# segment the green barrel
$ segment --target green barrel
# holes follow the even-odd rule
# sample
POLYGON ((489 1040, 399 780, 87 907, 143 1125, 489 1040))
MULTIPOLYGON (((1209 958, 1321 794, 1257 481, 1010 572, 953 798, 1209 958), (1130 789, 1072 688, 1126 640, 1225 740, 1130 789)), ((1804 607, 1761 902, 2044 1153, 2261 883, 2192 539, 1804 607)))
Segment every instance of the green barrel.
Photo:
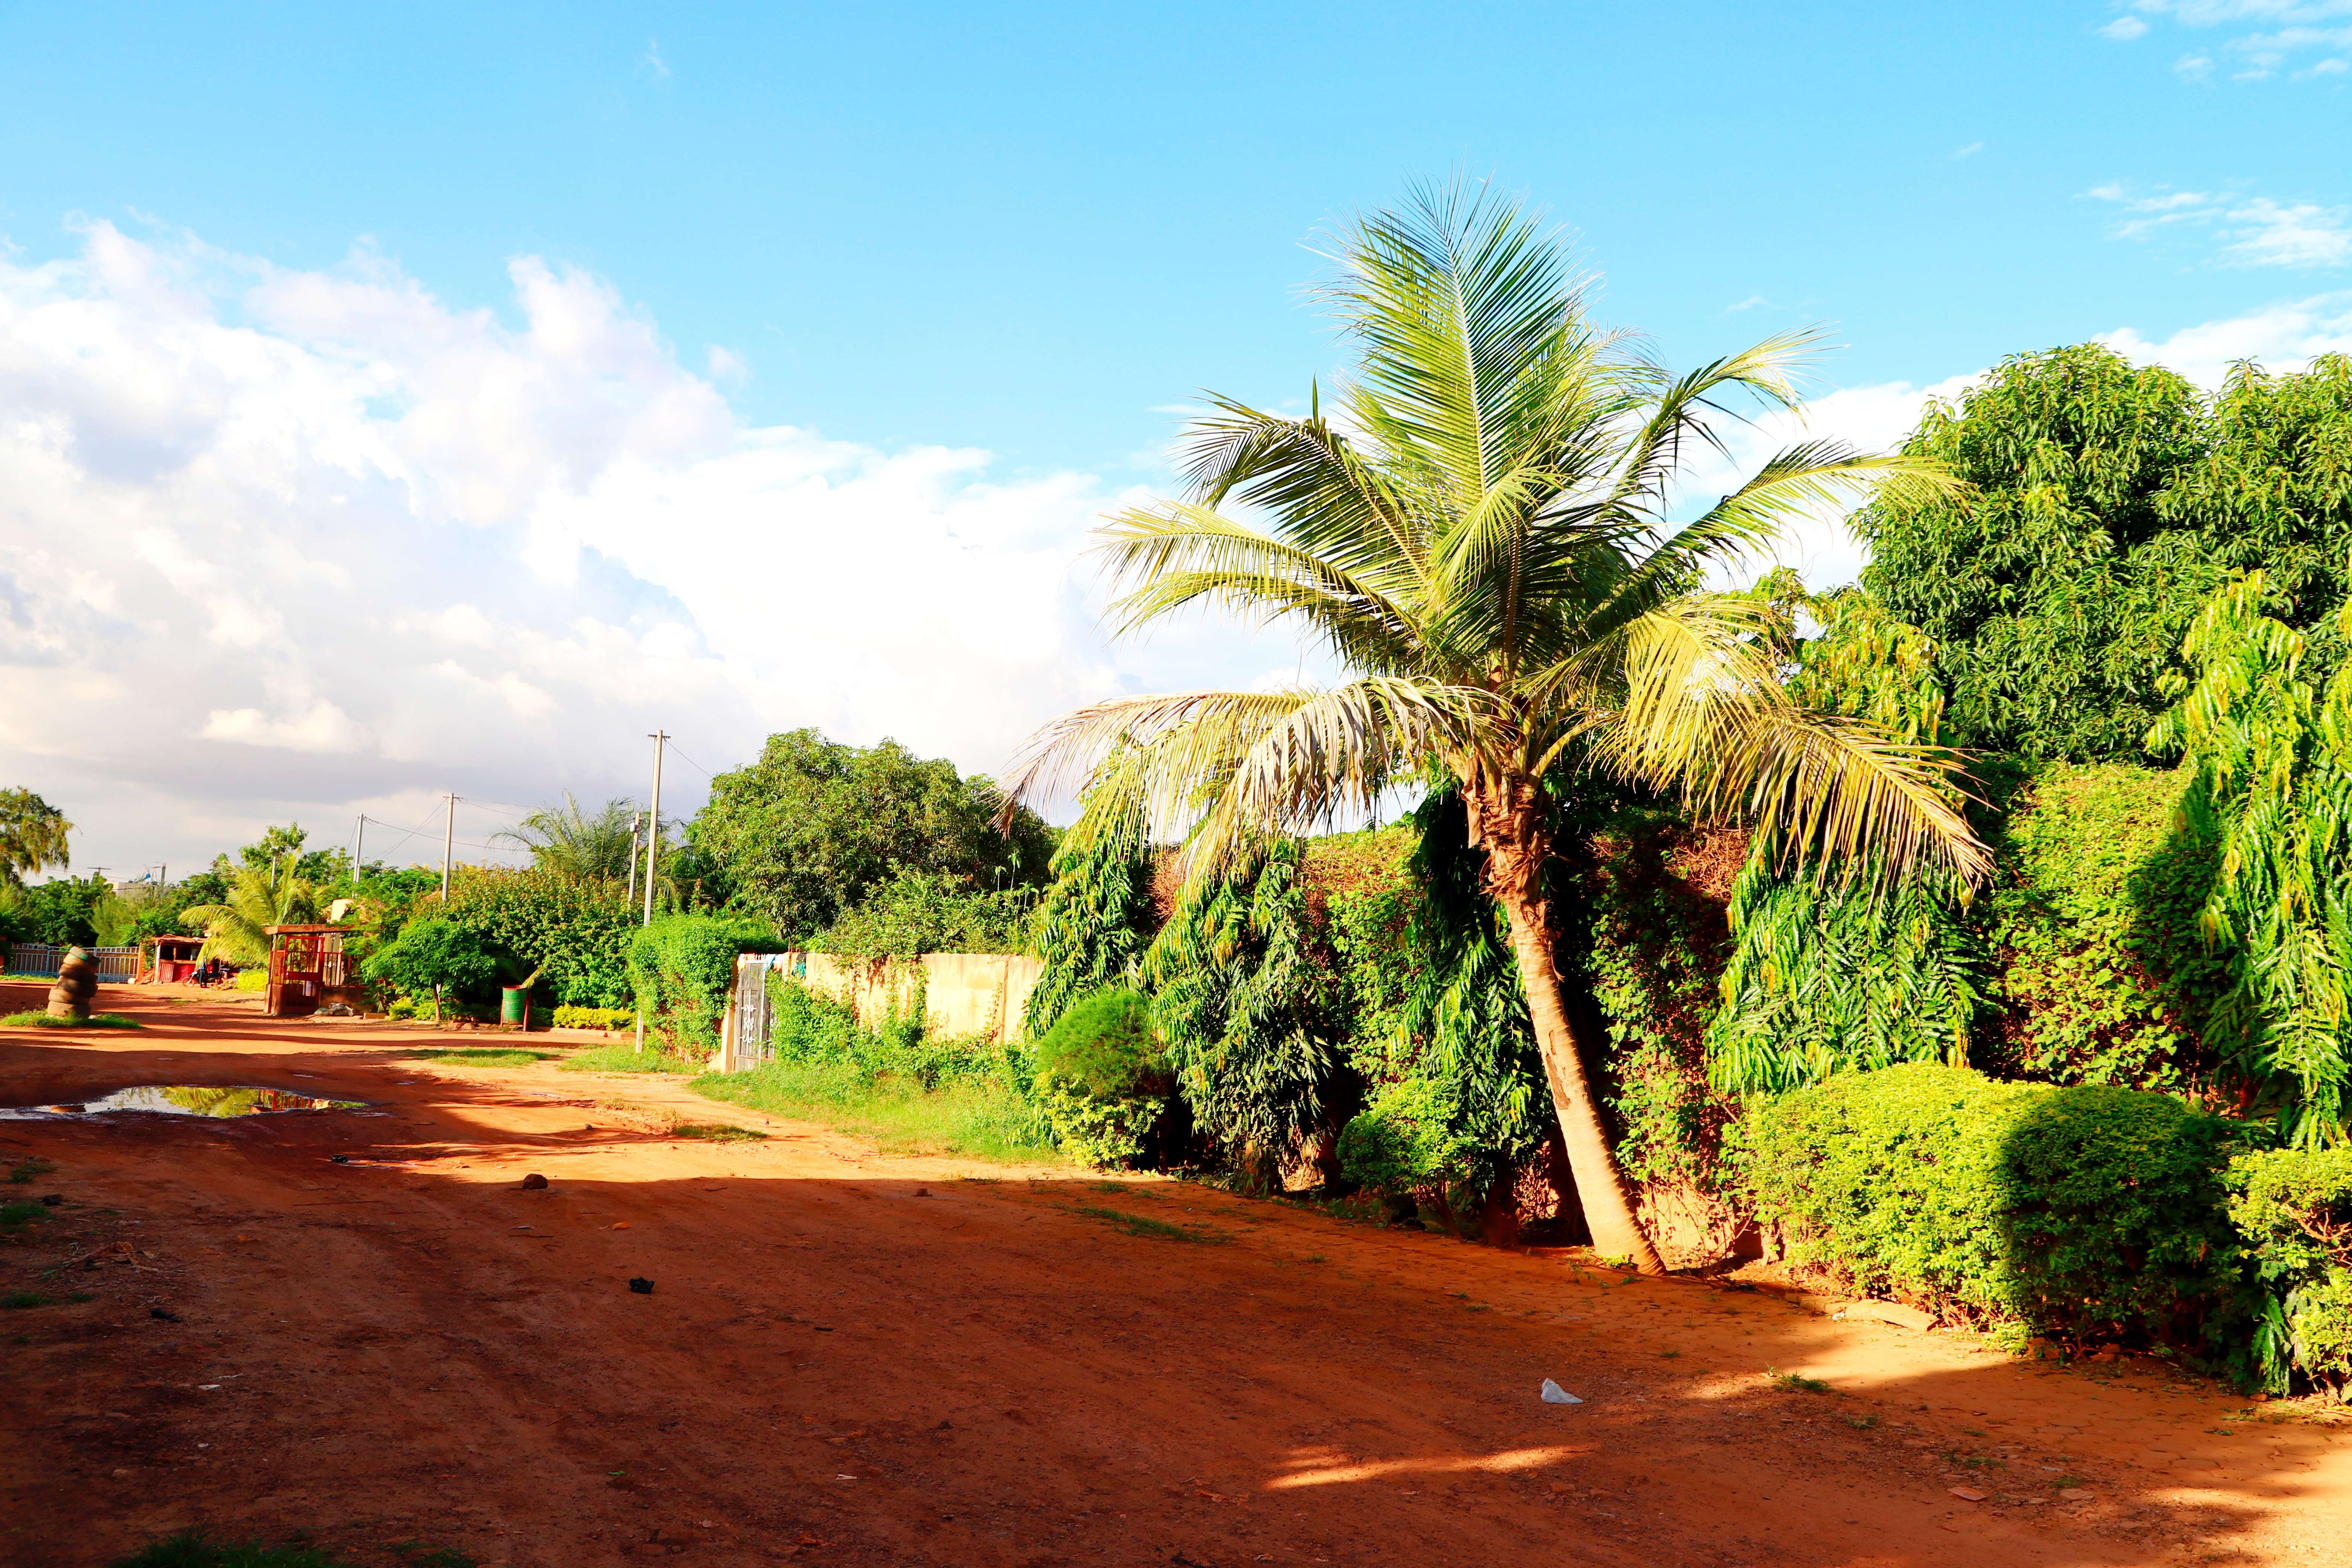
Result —
POLYGON ((502 987, 500 1018, 502 1024, 522 1026, 527 1025, 529 1006, 530 987, 502 987))

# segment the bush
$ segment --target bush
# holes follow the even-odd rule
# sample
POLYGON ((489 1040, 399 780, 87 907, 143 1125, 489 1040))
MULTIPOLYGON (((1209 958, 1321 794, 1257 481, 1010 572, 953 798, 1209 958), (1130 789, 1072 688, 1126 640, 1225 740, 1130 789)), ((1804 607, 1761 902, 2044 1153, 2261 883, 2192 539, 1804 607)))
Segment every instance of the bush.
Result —
POLYGON ((265 965, 240 970, 236 975, 232 984, 232 989, 238 992, 266 992, 268 983, 268 971, 265 965))
POLYGON ((744 952, 775 951, 779 945, 765 926, 743 919, 676 914, 661 917, 638 931, 629 948, 629 973, 635 994, 646 1020, 648 1037, 662 1051, 681 1057, 717 1049, 719 1020, 731 985, 736 958, 744 952))
POLYGON ((620 1007, 631 1000, 629 953, 638 923, 622 886, 609 881, 572 877, 542 868, 508 869, 469 867, 459 873, 442 912, 451 921, 478 934, 488 947, 515 956, 523 973, 535 969, 558 1003, 604 1008, 620 1007))
POLYGON ((2221 1169, 2251 1128, 2194 1110, 2172 1097, 2108 1087, 2063 1088, 1994 1081, 1966 1069, 1920 1064, 1842 1076, 1757 1106, 1751 1117, 1748 1177, 1759 1218, 1782 1232, 1792 1262, 1819 1268, 1862 1292, 1910 1298, 1960 1321, 2090 1338, 2121 1338, 2216 1352, 2242 1341, 2246 1312, 2237 1237, 2230 1224, 2221 1169))
POLYGON ((2297 1149, 2252 1152, 2233 1161, 2227 1173, 2231 1217, 2252 1249, 2255 1272, 2266 1298, 2255 1336, 2256 1361, 2263 1381, 2273 1392, 2285 1392, 2294 1372, 2341 1392, 2352 1385, 2352 1146, 2322 1151, 2297 1149))
POLYGON ((1076 1156, 1108 1167, 1138 1160, 1165 1113, 1174 1087, 1165 1053, 1151 1026, 1149 1000, 1132 990, 1112 988, 1099 991, 1072 1005, 1032 1048, 1033 1092, 1055 1126, 1065 1147, 1076 1156))
POLYGON ((551 1027, 609 1030, 633 1026, 635 1016, 634 1009, 565 1005, 555 1007, 551 1016, 551 1027))
POLYGON ((432 994, 436 1000, 482 994, 498 981, 497 964, 475 932, 450 921, 437 918, 414 921, 404 928, 397 939, 368 958, 362 972, 370 984, 388 986, 413 996, 432 994))

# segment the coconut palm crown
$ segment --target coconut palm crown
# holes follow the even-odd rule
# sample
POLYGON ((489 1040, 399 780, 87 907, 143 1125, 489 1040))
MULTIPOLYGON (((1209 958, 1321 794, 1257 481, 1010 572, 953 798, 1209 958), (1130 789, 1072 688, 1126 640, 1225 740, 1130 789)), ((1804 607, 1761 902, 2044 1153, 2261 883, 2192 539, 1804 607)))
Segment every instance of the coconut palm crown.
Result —
POLYGON ((238 866, 230 877, 224 902, 192 906, 181 911, 181 922, 205 931, 203 955, 247 965, 268 962, 271 941, 266 929, 270 925, 308 923, 319 918, 319 889, 295 873, 299 855, 292 852, 238 866))
POLYGON ((1792 702, 1778 679, 1770 605, 1706 590, 1709 572, 1773 540, 1792 517, 1885 487, 1949 488, 1931 464, 1813 440, 1789 447, 1689 521, 1670 521, 1675 480, 1692 456, 1728 452, 1717 431, 1735 395, 1780 410, 1800 406, 1792 376, 1820 341, 1810 331, 1780 336, 1680 376, 1660 368, 1629 335, 1596 327, 1564 244, 1522 208, 1474 186, 1425 190, 1339 234, 1324 297, 1360 356, 1327 413, 1286 418, 1222 396, 1187 432, 1185 495, 1111 515, 1097 546, 1118 592, 1109 619, 1119 633, 1203 607, 1302 628, 1351 675, 1329 689, 1181 693, 1107 700, 1068 713, 1032 736, 1011 782, 1015 799, 1116 773, 1160 826, 1185 832, 1189 875, 1215 875, 1268 834, 1307 831, 1370 810, 1396 784, 1443 774, 1459 784, 1488 889, 1505 913, 1580 1200, 1597 1249, 1661 1268, 1609 1149, 1551 951, 1544 871, 1552 851, 1541 785, 1554 769, 1586 768, 1677 798, 1696 816, 1745 819, 1794 861, 1813 856, 1887 874, 1927 860, 1973 882, 1988 861, 1959 812, 1950 757, 1792 702))

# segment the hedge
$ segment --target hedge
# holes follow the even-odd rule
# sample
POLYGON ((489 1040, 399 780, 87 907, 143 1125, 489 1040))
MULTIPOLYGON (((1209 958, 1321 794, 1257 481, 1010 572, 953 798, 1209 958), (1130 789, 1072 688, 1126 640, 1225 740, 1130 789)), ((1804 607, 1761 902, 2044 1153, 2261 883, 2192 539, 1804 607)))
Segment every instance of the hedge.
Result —
POLYGON ((2227 1175, 2232 1218, 2252 1247, 2254 1269, 2263 1291, 2263 1314, 2254 1337, 2257 1364, 2266 1386, 2284 1393, 2294 1372, 2343 1394, 2352 1388, 2352 1146, 2321 1151, 2301 1149, 2258 1152, 2234 1161, 2227 1175))
POLYGON ((648 1037, 657 1050, 680 1057, 717 1049, 720 1020, 732 981, 736 957, 745 952, 776 952, 782 946, 764 925, 742 919, 677 914, 656 918, 636 932, 629 947, 629 974, 637 1002, 646 1017, 648 1037))
POLYGON ((1747 1176, 1760 1220, 1780 1231, 1793 1263, 1820 1269, 1861 1292, 1905 1297, 2018 1342, 2029 1332, 2181 1347, 2219 1356, 2247 1342, 2252 1309, 2222 1173, 2231 1155, 2259 1135, 2246 1125, 2197 1111, 2173 1097, 2110 1087, 2066 1087, 1994 1081, 1967 1069, 1918 1063, 1844 1075, 1754 1107, 1747 1176))

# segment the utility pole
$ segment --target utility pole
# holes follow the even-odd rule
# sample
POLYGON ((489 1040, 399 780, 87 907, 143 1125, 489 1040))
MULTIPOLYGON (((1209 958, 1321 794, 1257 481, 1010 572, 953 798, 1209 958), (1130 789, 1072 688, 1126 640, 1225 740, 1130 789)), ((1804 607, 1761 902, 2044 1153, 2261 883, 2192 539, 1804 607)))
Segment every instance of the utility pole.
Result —
POLYGON ((649 925, 652 917, 660 826, 659 814, 663 757, 667 737, 666 731, 656 731, 649 736, 656 741, 646 847, 646 881, 644 897, 644 921, 649 925))
POLYGON ((627 907, 635 908, 638 859, 639 839, 644 815, 641 811, 632 814, 630 828, 631 836, 627 886, 625 900, 627 907))
POLYGON ((457 797, 452 792, 446 795, 447 815, 445 828, 445 850, 442 869, 441 896, 445 905, 449 892, 451 858, 454 843, 454 806, 457 797))
POLYGON ((358 816, 352 867, 352 877, 355 886, 363 868, 363 851, 365 816, 362 814, 358 816))

